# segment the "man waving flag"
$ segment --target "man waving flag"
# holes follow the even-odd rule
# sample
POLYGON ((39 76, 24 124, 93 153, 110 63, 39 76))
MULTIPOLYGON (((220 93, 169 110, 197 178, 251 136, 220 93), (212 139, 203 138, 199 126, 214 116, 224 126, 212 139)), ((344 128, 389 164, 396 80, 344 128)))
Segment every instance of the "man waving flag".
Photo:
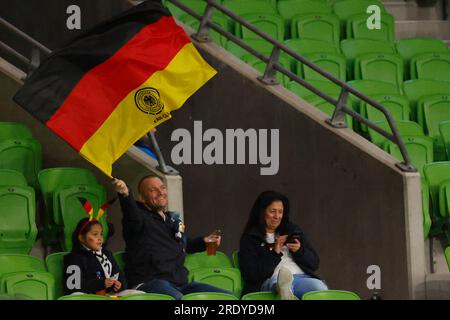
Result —
POLYGON ((111 177, 112 165, 131 145, 156 126, 171 118, 170 112, 181 107, 187 99, 216 74, 215 70, 205 62, 193 45, 184 30, 177 25, 167 9, 162 5, 160 0, 148 0, 116 17, 93 28, 74 40, 71 44, 52 53, 26 81, 13 99, 62 138, 83 156, 106 174, 111 177))

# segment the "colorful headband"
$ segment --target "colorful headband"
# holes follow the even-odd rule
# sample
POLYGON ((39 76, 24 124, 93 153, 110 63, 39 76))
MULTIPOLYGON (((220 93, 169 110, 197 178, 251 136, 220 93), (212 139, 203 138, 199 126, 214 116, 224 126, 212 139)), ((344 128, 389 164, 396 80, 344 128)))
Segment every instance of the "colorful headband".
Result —
POLYGON ((93 221, 99 221, 99 220, 104 214, 108 207, 114 203, 117 198, 113 198, 113 199, 106 202, 99 208, 98 213, 96 218, 94 218, 94 211, 92 206, 88 200, 84 198, 78 197, 78 199, 82 205, 84 210, 89 216, 89 220, 85 222, 81 228, 80 227, 79 235, 81 235, 83 230, 84 230, 89 223, 93 221))

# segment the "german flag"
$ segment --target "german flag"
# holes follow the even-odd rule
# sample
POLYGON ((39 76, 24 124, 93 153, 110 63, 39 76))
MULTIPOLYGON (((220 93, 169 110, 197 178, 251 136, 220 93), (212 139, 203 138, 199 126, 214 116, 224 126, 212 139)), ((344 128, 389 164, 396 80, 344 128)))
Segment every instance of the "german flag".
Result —
POLYGON ((24 85, 12 99, 41 121, 69 144, 85 158, 111 177, 112 164, 135 142, 158 125, 171 118, 170 112, 181 107, 187 99, 216 74, 215 70, 204 61, 182 28, 177 25, 167 9, 157 0, 148 0, 110 20, 97 26, 83 34, 67 46, 52 53, 26 81, 24 85))

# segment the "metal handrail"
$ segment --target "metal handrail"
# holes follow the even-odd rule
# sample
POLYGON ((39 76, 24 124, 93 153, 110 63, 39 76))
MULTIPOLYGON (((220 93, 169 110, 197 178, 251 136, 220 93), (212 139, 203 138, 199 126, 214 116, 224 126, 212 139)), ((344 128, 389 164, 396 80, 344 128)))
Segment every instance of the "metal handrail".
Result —
POLYGON ((389 140, 397 144, 403 157, 403 162, 395 165, 405 172, 415 172, 417 171, 411 163, 410 158, 396 126, 395 121, 390 113, 384 106, 351 87, 346 83, 336 78, 311 62, 285 45, 259 29, 214 0, 204 0, 207 4, 203 15, 200 15, 190 8, 178 0, 166 0, 200 21, 200 26, 196 34, 192 35, 192 38, 200 42, 206 42, 210 41, 209 34, 209 30, 212 29, 229 40, 237 44, 241 47, 267 64, 266 69, 263 76, 258 78, 262 82, 269 85, 276 84, 274 70, 279 72, 305 87, 323 99, 335 106, 335 110, 333 116, 326 122, 334 127, 339 128, 346 127, 344 118, 346 114, 369 127, 389 140), (278 61, 280 50, 285 52, 294 58, 337 85, 341 87, 341 92, 338 100, 322 92, 292 72, 281 65, 278 61), (218 10, 269 42, 274 46, 270 57, 267 57, 251 47, 234 35, 211 21, 214 8, 218 10), (391 130, 392 134, 378 126, 346 106, 349 93, 350 93, 374 107, 384 114, 391 130))
MULTIPOLYGON (((51 54, 52 51, 34 39, 30 36, 0 17, 0 24, 6 27, 14 33, 32 45, 32 55, 31 60, 25 57, 15 50, 0 40, 0 48, 2 48, 7 52, 13 55, 17 58, 22 62, 28 65, 29 69, 28 76, 30 75, 32 71, 38 67, 40 62, 40 58, 38 50, 42 51, 46 54, 51 54)), ((156 168, 166 175, 179 175, 178 171, 167 165, 161 152, 154 132, 149 132, 148 134, 149 140, 153 147, 156 155, 159 166, 156 168)))

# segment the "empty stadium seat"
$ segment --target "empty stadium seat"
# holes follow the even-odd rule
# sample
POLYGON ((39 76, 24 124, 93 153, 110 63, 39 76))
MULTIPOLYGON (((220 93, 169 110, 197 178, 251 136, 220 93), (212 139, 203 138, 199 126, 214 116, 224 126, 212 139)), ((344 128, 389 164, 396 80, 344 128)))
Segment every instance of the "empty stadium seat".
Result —
MULTIPOLYGON (((330 53, 317 53, 307 55, 306 58, 311 62, 340 80, 345 81, 346 79, 346 60, 342 54, 330 53)), ((297 74, 307 80, 316 80, 329 81, 328 79, 313 70, 305 65, 298 62, 297 69, 297 74)))
POLYGON ((377 5, 380 9, 381 12, 385 12, 385 9, 381 1, 377 0, 341 0, 343 1, 338 1, 334 3, 332 7, 334 13, 340 18, 342 31, 345 27, 345 22, 352 16, 359 14, 366 14, 367 18, 371 15, 367 13, 368 7, 372 5, 377 5))
POLYGON ((108 296, 92 294, 80 294, 72 295, 74 294, 70 295, 66 295, 59 298, 56 300, 112 300, 114 299, 108 296))
POLYGON ((355 59, 354 68, 354 79, 357 80, 363 79, 364 80, 373 80, 391 83, 402 89, 403 79, 403 63, 400 57, 394 54, 380 53, 371 53, 357 56, 355 59))
MULTIPOLYGON (((267 66, 267 64, 263 61, 257 58, 254 58, 245 62, 249 63, 248 64, 257 70, 261 73, 261 77, 263 75, 267 66)), ((288 79, 286 76, 279 72, 277 72, 276 75, 276 79, 278 83, 284 86, 285 86, 288 81, 288 79)), ((288 61, 283 61, 285 57, 281 57, 279 61, 280 64, 284 67, 289 70, 290 68, 290 62, 288 61)))
POLYGON ((360 297, 355 293, 349 291, 335 290, 326 290, 322 291, 313 291, 305 293, 302 297, 302 300, 360 300, 360 297))
MULTIPOLYGON (((412 136, 424 136, 423 130, 421 126, 414 122, 410 121, 402 120, 394 122, 401 137, 412 136)), ((386 140, 386 138, 378 133, 374 130, 369 128, 368 130, 370 141, 381 148, 382 148, 386 140)), ((375 123, 387 132, 392 134, 390 127, 387 121, 379 121, 375 123)))
POLYGON ((176 299, 169 295, 153 293, 145 293, 143 294, 136 294, 126 295, 121 297, 120 300, 176 300, 176 299))
MULTIPOLYGON (((433 142, 430 137, 422 136, 406 136, 402 137, 405 147, 409 155, 411 162, 423 177, 423 167, 427 164, 433 162, 433 142)), ((391 141, 387 141, 383 148, 389 153, 401 161, 403 160, 399 147, 395 143, 391 141)))
MULTIPOLYGON (((72 234, 80 220, 88 216, 78 198, 86 198, 91 204, 94 211, 94 217, 96 217, 98 210, 102 204, 106 202, 106 190, 102 185, 96 184, 90 185, 78 185, 70 187, 64 187, 56 189, 54 193, 53 209, 59 204, 59 208, 61 216, 61 223, 63 226, 64 234, 63 249, 69 252, 72 248, 72 234)), ((103 229, 103 237, 106 239, 108 235, 108 226, 106 220, 107 216, 105 213, 100 219, 103 229)))
POLYGON ((444 121, 440 122, 439 126, 439 130, 442 141, 443 142, 447 160, 449 160, 450 162, 450 120, 448 121, 444 121))
MULTIPOLYGON (((333 44, 325 41, 310 39, 291 39, 285 41, 284 44, 298 54, 304 56, 305 58, 309 55, 314 54, 324 54, 329 53, 338 54, 340 49, 333 44)), ((291 67, 292 70, 296 70, 298 67, 293 59, 291 67)), ((283 57, 287 56, 292 57, 283 51, 280 56, 283 57)))
MULTIPOLYGON (((258 30, 263 32, 267 34, 273 38, 280 41, 284 41, 285 30, 284 21, 282 17, 276 14, 259 13, 243 14, 242 18, 250 23, 255 26, 258 30)), ((250 39, 262 39, 260 36, 247 28, 237 23, 236 27, 235 34, 245 40, 250 39)))
MULTIPOLYGON (((327 94, 333 98, 338 99, 341 89, 339 86, 329 81, 309 80, 308 83, 317 89, 327 94)), ((292 81, 287 84, 288 89, 297 95, 305 100, 309 101, 313 99, 321 98, 305 87, 294 81, 292 81)))
POLYGON ((21 172, 27 180, 29 185, 38 190, 39 186, 37 176, 42 166, 42 148, 40 143, 36 140, 31 138, 25 139, 13 139, 0 141, 0 169, 12 169, 21 172))
POLYGON ((428 164, 424 166, 424 175, 428 183, 430 191, 431 196, 431 200, 433 211, 433 215, 443 217, 445 217, 449 214, 446 212, 441 212, 440 209, 439 192, 439 188, 442 183, 450 181, 450 162, 444 162, 436 162, 428 164))
POLYGON ((5 292, 6 288, 5 284, 3 281, 3 277, 9 274, 21 272, 32 272, 37 271, 42 272, 46 272, 46 269, 44 261, 36 257, 24 254, 0 254, 0 293, 5 292))
POLYGON ((7 179, 2 179, 0 183, 0 253, 15 253, 28 254, 31 250, 35 242, 37 236, 36 217, 36 208, 35 193, 34 189, 28 186, 23 176, 18 172, 7 170, 0 170, 0 178, 4 177, 7 179))
POLYGON ((404 62, 405 79, 410 79, 409 69, 409 63, 412 57, 419 54, 428 53, 448 53, 448 47, 446 43, 441 40, 433 38, 411 38, 407 39, 403 39, 399 40, 396 44, 396 48, 398 53, 402 58, 404 62))
POLYGON ((232 263, 228 256, 224 253, 220 251, 216 251, 216 255, 207 255, 205 250, 204 252, 199 252, 186 255, 184 266, 190 271, 198 268, 211 267, 233 267, 232 263))
POLYGON ((395 42, 395 24, 394 17, 388 13, 384 12, 381 14, 380 25, 381 23, 380 29, 369 29, 367 26, 367 20, 368 16, 366 13, 362 14, 358 14, 351 16, 347 19, 346 26, 346 38, 365 39, 369 39, 381 41, 395 42))
POLYGON ((36 300, 53 300, 55 295, 54 292, 54 287, 55 281, 52 274, 45 272, 15 272, 17 273, 12 273, 2 276, 1 280, 5 288, 5 293, 13 296, 18 294, 22 294, 36 300))
MULTIPOLYGON (((259 52, 267 56, 272 52, 273 46, 271 43, 264 40, 253 39, 249 39, 245 41, 247 45, 248 45, 259 52)), ((249 52, 238 45, 231 41, 228 41, 226 45, 226 50, 239 58, 243 58, 242 57, 250 54, 249 52)))
POLYGON ((240 0, 224 0, 222 4, 231 11, 239 16, 246 14, 261 13, 266 13, 270 14, 273 13, 277 13, 277 11, 273 4, 267 1, 249 0, 244 1, 240 0))
POLYGON ((433 95, 450 95, 450 82, 419 79, 414 80, 408 80, 404 82, 403 86, 403 90, 405 94, 410 102, 410 106, 411 114, 413 120, 421 121, 420 118, 422 116, 418 111, 418 100, 423 97, 433 95))
POLYGON ((25 139, 32 138, 32 133, 30 129, 26 126, 23 124, 15 122, 0 122, 0 141, 12 139, 25 139))
POLYGON ((219 288, 227 290, 231 292, 238 297, 240 297, 242 289, 242 280, 240 271, 236 268, 228 267, 215 267, 213 268, 201 268, 195 269, 190 272, 192 277, 192 281, 208 284, 219 288))
POLYGON ((187 294, 183 296, 182 300, 240 300, 235 296, 230 294, 215 292, 200 292, 198 293, 193 293, 187 294))
MULTIPOLYGON (((385 107, 390 113, 395 120, 410 120, 409 102, 405 97, 398 94, 386 94, 384 95, 379 95, 371 96, 371 98, 385 107)), ((365 117, 369 120, 373 122, 386 120, 385 115, 379 110, 369 104, 365 102, 361 102, 360 109, 361 115, 365 117)), ((367 132, 367 128, 365 125, 361 125, 362 132, 367 132)))
POLYGON ((419 54, 412 57, 410 63, 410 79, 427 79, 441 81, 450 81, 450 52, 446 53, 431 53, 419 54))
POLYGON ((39 172, 38 177, 45 205, 44 222, 44 232, 43 236, 44 244, 46 245, 55 240, 56 240, 59 229, 55 223, 54 218, 54 210, 59 217, 59 207, 53 208, 54 200, 54 193, 59 188, 66 186, 98 184, 97 183, 95 176, 88 170, 80 168, 72 168, 69 167, 65 168, 55 168, 45 169, 39 172))
POLYGON ((450 217, 450 180, 446 180, 439 185, 438 195, 439 201, 439 211, 442 215, 446 217, 450 217))
POLYGON ((311 14, 302 14, 293 16, 290 27, 291 31, 291 38, 312 39, 329 42, 336 46, 339 46, 340 36, 340 29, 339 20, 334 14, 318 13, 313 13, 311 14))
POLYGON ((348 79, 353 79, 354 71, 353 72, 355 58, 360 55, 367 54, 379 53, 390 54, 395 54, 395 48, 393 43, 385 41, 381 41, 366 39, 345 39, 340 42, 340 47, 347 61, 347 71, 348 79))
MULTIPOLYGON (((306 100, 331 118, 333 115, 336 109, 334 105, 326 101, 319 97, 315 98, 310 98, 306 99, 306 100)), ((349 128, 353 128, 353 117, 347 114, 345 118, 346 123, 349 128)))
POLYGON ((266 292, 254 292, 246 294, 241 297, 241 300, 280 300, 280 296, 277 294, 273 292, 268 291, 266 292))
POLYGON ((58 252, 47 255, 45 259, 45 263, 48 271, 53 275, 55 282, 54 289, 55 287, 55 297, 56 299, 64 295, 63 278, 64 280, 64 256, 68 254, 68 252, 58 252))

